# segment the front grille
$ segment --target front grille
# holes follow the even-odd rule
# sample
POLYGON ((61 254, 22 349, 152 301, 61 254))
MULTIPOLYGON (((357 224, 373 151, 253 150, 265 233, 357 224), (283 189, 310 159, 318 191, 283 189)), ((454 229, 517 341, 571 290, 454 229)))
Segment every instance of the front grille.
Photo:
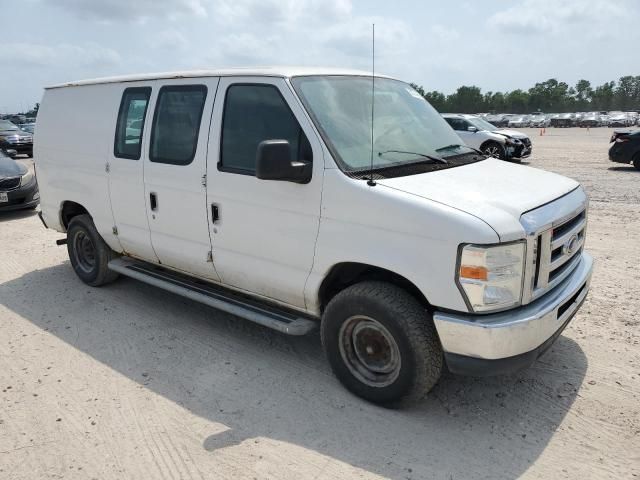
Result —
POLYGON ((585 209, 573 217, 539 234, 537 238, 537 258, 533 289, 534 297, 538 296, 554 287, 570 274, 577 265, 584 245, 587 219, 585 209))
POLYGON ((579 188, 557 200, 535 210, 523 214, 521 221, 527 233, 527 257, 525 290, 523 294, 523 303, 527 303, 541 296, 555 287, 570 275, 580 262, 585 240, 587 220, 587 199, 583 189, 579 188))
POLYGON ((17 188, 20 184, 21 177, 10 177, 6 178, 0 179, 0 191, 6 191, 11 190, 17 188))

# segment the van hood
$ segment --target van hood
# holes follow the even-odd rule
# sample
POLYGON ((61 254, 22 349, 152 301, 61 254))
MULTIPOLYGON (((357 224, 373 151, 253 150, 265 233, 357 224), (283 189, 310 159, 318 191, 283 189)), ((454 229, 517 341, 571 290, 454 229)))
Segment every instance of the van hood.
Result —
POLYGON ((522 214, 563 196, 578 187, 579 183, 571 179, 549 172, 535 168, 510 163, 496 159, 487 159, 472 164, 416 175, 377 180, 380 185, 443 204, 456 209, 464 211, 484 221, 494 229, 502 241, 506 241, 522 238, 524 231, 519 220, 522 214))

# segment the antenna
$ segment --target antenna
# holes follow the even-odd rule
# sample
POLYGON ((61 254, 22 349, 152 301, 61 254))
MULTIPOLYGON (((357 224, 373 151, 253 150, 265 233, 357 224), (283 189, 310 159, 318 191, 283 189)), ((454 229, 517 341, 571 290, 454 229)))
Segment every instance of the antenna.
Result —
POLYGON ((372 73, 371 77, 372 85, 372 93, 371 116, 371 144, 370 167, 370 177, 367 183, 370 186, 375 186, 376 184, 373 178, 373 169, 374 147, 374 114, 375 92, 375 24, 372 24, 372 73))

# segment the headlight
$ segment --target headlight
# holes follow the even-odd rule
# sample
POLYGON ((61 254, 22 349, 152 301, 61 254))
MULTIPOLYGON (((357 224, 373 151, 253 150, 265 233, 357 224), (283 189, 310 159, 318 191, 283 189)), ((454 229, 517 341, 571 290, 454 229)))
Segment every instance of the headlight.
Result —
POLYGON ((466 245, 460 250, 459 267, 457 274, 457 280, 474 312, 481 312, 503 309, 519 305, 521 301, 524 269, 525 245, 524 241, 492 246, 466 245))
POLYGON ((33 182, 34 178, 33 172, 29 171, 24 175, 22 176, 21 183, 22 186, 28 185, 33 182))

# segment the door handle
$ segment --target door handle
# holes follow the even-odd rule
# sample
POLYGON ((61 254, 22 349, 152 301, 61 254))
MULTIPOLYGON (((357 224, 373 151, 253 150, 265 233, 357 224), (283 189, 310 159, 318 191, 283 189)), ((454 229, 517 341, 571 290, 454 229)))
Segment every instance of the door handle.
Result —
POLYGON ((152 211, 157 211, 158 206, 157 195, 155 192, 150 192, 150 207, 152 211))
POLYGON ((216 204, 211 204, 212 223, 216 223, 219 219, 219 206, 216 204))

